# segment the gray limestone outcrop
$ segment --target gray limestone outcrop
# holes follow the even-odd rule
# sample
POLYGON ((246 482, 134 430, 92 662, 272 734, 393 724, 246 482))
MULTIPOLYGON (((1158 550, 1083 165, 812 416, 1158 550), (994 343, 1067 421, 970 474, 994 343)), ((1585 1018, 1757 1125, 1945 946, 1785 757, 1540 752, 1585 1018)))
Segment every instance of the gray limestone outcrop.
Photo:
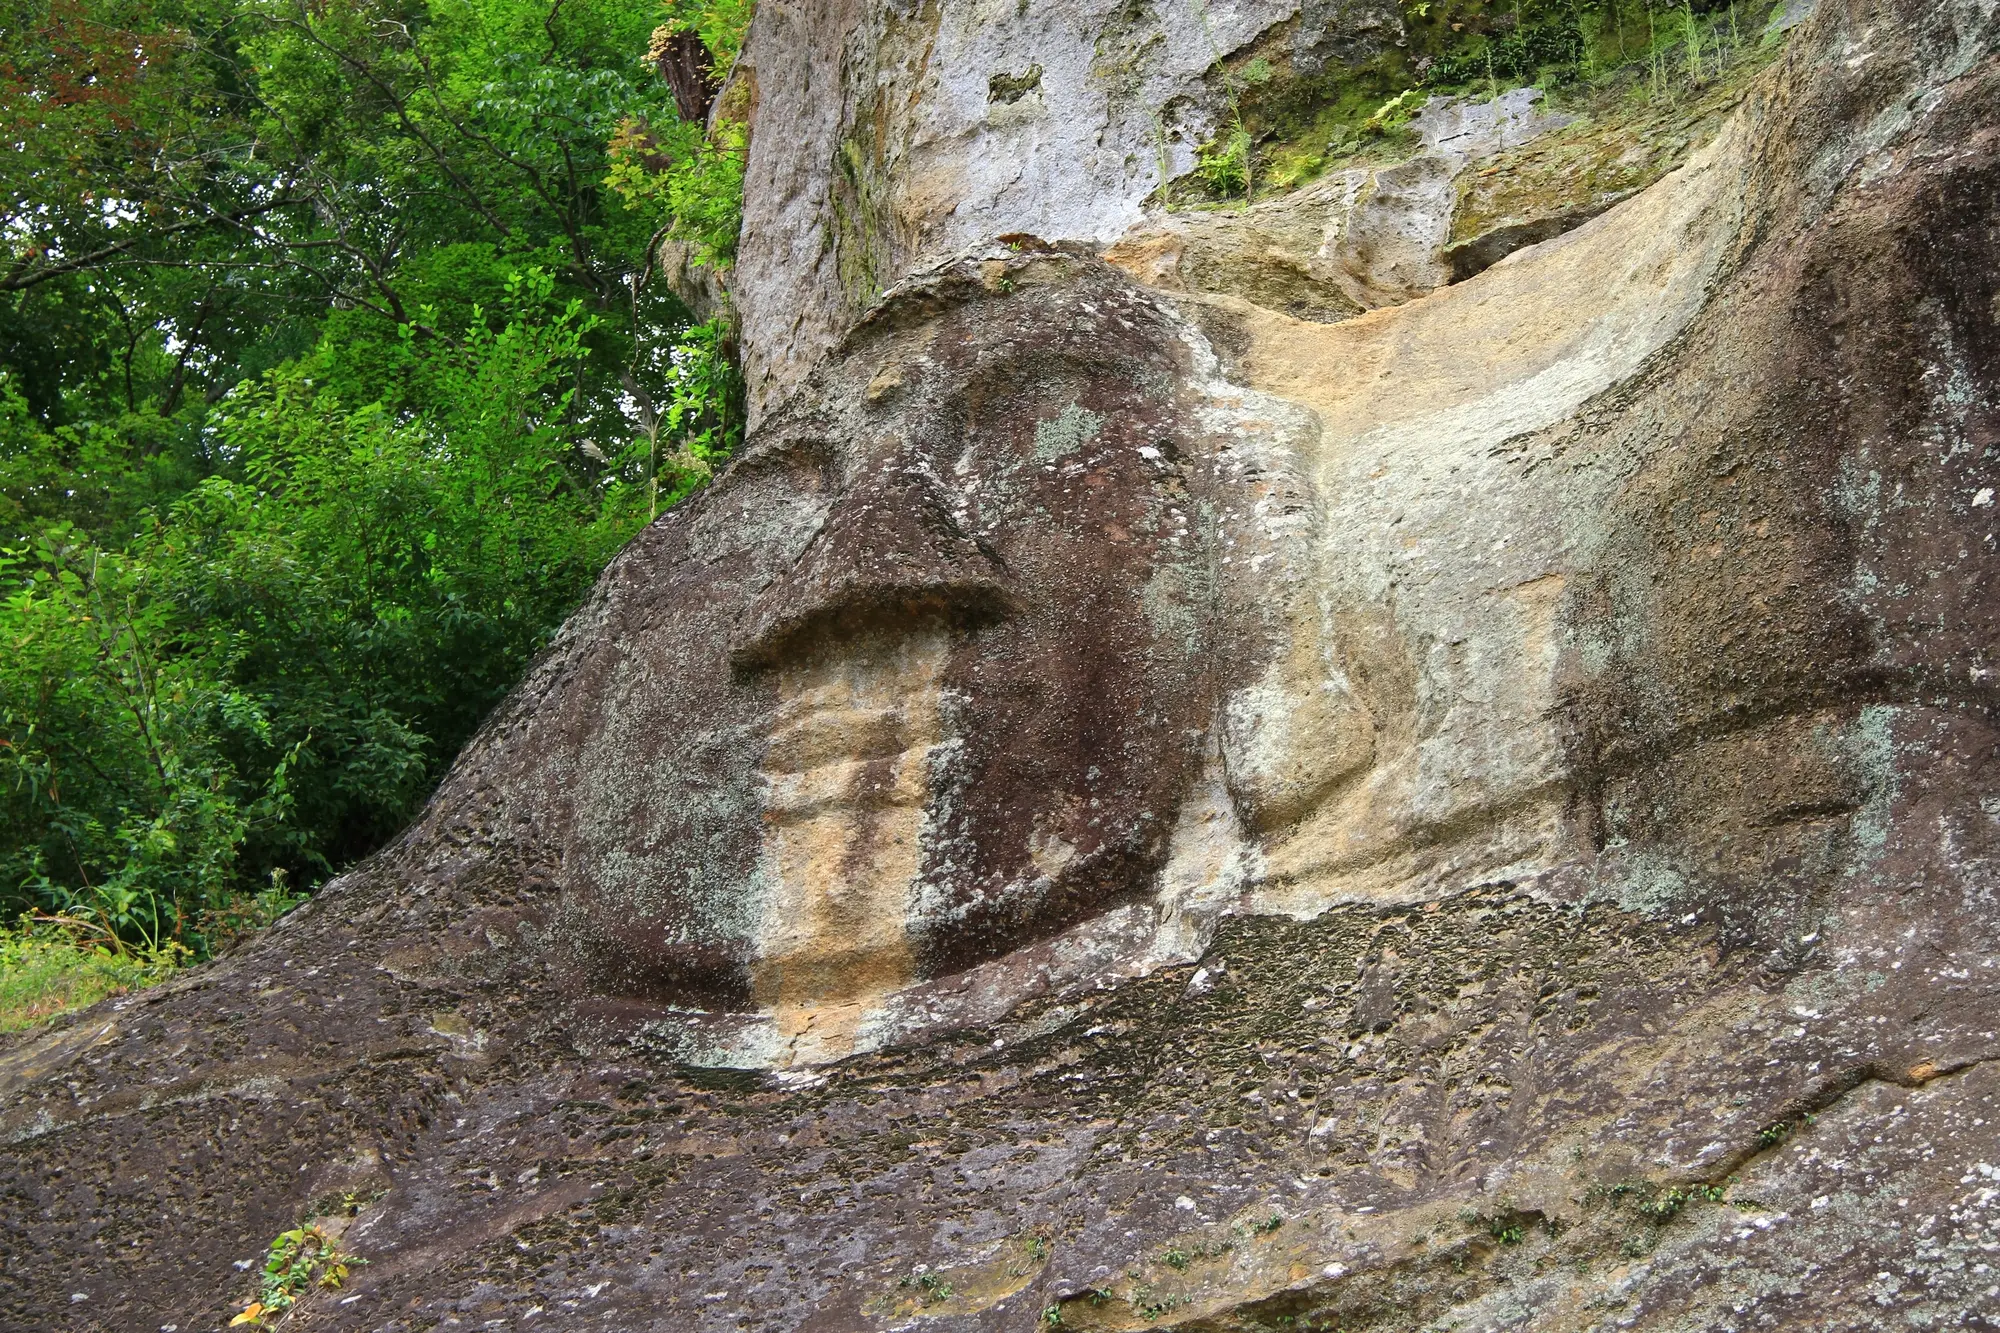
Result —
MULTIPOLYGON (((1148 218, 1121 100, 1052 109, 1102 43, 1052 10, 888 9, 765 5, 746 67, 757 88, 741 314, 765 398, 753 438, 724 476, 636 538, 398 842, 241 950, 156 988, 0 1041, 0 1325, 24 1329, 216 1329, 249 1297, 248 1260, 301 1217, 323 1217, 366 1267, 287 1317, 301 1327, 724 1330, 1839 1329, 2000 1327, 2000 191, 2000 7, 1988 0, 1823 0, 1777 57, 1653 183, 1630 186, 1461 280, 1447 265, 1353 310, 1292 309, 1259 283, 1135 265, 1128 240, 1261 221, 1148 218), (828 183, 860 86, 882 93, 856 174, 828 183), (905 225, 841 234, 838 198, 905 225)), ((1211 50, 1158 16, 1161 59, 1130 105, 1197 104, 1211 50)), ((1553 128, 1477 150, 1540 172, 1574 160, 1553 128)), ((1454 208, 1519 221, 1501 185, 1474 197, 1460 171, 1454 208)), ((1290 17, 1214 11, 1219 43, 1290 17)), ((1342 291, 1321 220, 1305 276, 1342 291)), ((1421 254, 1456 243, 1429 208, 1421 254)))
POLYGON ((1142 220, 1147 199, 1165 182, 1187 173, 1227 108, 1215 68, 1221 58, 1286 24, 1282 55, 1304 69, 1374 51, 1402 36, 1402 20, 1394 5, 1248 0, 1155 5, 1148 0, 1080 0, 1076 3, 871 3, 867 0, 802 0, 759 6, 738 75, 754 89, 743 245, 731 288, 743 323, 753 419, 785 396, 880 294, 914 269, 1014 231, 1055 239, 1109 243, 1142 220))
MULTIPOLYGON (((1429 293, 1460 278, 1469 249, 1450 245, 1465 170, 1567 123, 1570 118, 1542 110, 1540 90, 1522 87, 1487 100, 1439 97, 1419 111, 1408 127, 1416 138, 1415 150, 1399 162, 1333 171, 1303 188, 1232 211, 1158 215, 1124 232, 1104 256, 1149 284, 1172 290, 1235 296, 1300 319, 1329 323, 1429 293)), ((1520 246, 1483 232, 1488 248, 1497 250, 1481 269, 1520 246)), ((1543 240, 1588 219, 1562 216, 1543 240)))

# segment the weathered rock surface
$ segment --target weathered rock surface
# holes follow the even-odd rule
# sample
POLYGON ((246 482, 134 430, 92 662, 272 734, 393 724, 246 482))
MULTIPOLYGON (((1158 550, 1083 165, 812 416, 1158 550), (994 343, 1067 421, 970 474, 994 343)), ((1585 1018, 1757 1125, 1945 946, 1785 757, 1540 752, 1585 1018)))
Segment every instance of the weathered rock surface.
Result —
MULTIPOLYGON (((1438 98, 1411 121, 1418 149, 1401 162, 1334 171, 1300 190, 1239 209, 1162 215, 1127 231, 1105 253, 1105 258, 1149 284, 1175 290, 1235 296, 1297 318, 1327 323, 1426 294, 1459 278, 1449 250, 1464 170, 1567 122, 1538 108, 1541 92, 1526 87, 1486 101, 1438 98)), ((1547 239, 1587 220, 1573 209, 1535 210, 1526 225, 1544 225, 1547 239)), ((1481 268, 1519 247, 1488 230, 1471 242, 1499 250, 1481 268)))
POLYGON ((746 188, 745 237, 732 290, 744 327, 752 419, 785 397, 877 296, 914 269, 1016 230, 1054 239, 1109 242, 1142 220, 1146 200, 1162 184, 1189 171, 1228 105, 1215 71, 1219 59, 1263 37, 1273 54, 1305 69, 1374 52, 1403 36, 1400 10, 1379 0, 1333 5, 1320 0, 1234 0, 1230 3, 1156 4, 1149 0, 1088 0, 1033 6, 1012 1, 957 4, 806 0, 761 6, 745 48, 742 79, 756 90, 746 188))
MULTIPOLYGON (((245 949, 171 983, 0 1045, 0 1322, 11 1328, 212 1329, 249 1295, 248 1261, 278 1231, 349 1196, 356 1280, 294 1316, 327 1329, 1849 1329, 2000 1326, 2000 509, 2000 7, 1828 0, 1687 164, 1576 228, 1458 281, 1329 323, 1223 291, 1151 287, 1082 247, 986 234, 1068 235, 1099 181, 1073 152, 1075 196, 936 187, 968 206, 955 258, 916 264, 858 321, 841 316, 816 258, 796 267, 798 321, 765 338, 766 365, 802 368, 729 473, 634 542, 402 840, 245 949)), ((823 71, 898 22, 975 33, 968 14, 820 16, 767 4, 758 24, 802 23, 790 56, 823 71)), ((809 123, 790 167, 761 134, 763 244, 822 250, 782 189, 828 161, 809 123)), ((772 65, 766 36, 758 105, 827 110, 772 65)), ((976 59, 936 55, 937 79, 1000 89, 976 59)), ((883 158, 885 189, 915 191, 922 173, 883 158)), ((1105 212, 1107 243, 1133 224, 1131 194, 1105 212)), ((1069 49, 1048 20, 1043 80, 1069 49)))

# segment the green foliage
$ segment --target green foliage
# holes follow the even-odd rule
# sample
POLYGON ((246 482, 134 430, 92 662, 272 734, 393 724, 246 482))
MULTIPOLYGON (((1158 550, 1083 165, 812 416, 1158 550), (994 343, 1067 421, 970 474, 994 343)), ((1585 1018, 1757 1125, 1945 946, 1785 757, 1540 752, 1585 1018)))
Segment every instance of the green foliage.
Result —
MULTIPOLYGON (((671 109, 624 117, 610 139, 610 170, 605 180, 633 213, 660 221, 651 244, 670 238, 689 243, 696 264, 721 268, 733 260, 741 216, 743 171, 747 145, 747 127, 726 101, 710 125, 689 123, 671 109)), ((752 0, 667 0, 666 20, 655 33, 654 42, 671 33, 695 33, 710 54, 710 76, 719 84, 727 81, 751 18, 752 0)))
POLYGON ((268 1319, 282 1315, 313 1289, 336 1290, 344 1284, 353 1267, 368 1262, 342 1252, 327 1231, 315 1224, 309 1223, 282 1233, 270 1244, 260 1280, 258 1297, 230 1321, 232 1326, 260 1326, 268 1319))
POLYGON ((754 10, 754 0, 666 0, 664 7, 666 17, 665 28, 671 31, 694 33, 712 55, 714 76, 719 80, 725 79, 733 68, 754 10))
MULTIPOLYGON (((1697 1183, 1685 1186, 1663 1185, 1637 1180, 1622 1181, 1610 1187, 1594 1189, 1587 1199, 1608 1198, 1615 1204, 1633 1198, 1635 1211, 1650 1223, 1663 1224, 1673 1219, 1691 1204, 1725 1202, 1736 1180, 1732 1178, 1720 1183, 1697 1183)), ((1755 1207, 1751 1204, 1738 1203, 1737 1207, 1755 1207)))
POLYGON ((0 761, 8 845, 0 853, 0 881, 16 892, 12 908, 41 907, 70 915, 151 949, 183 937, 203 910, 220 907, 232 895, 234 855, 254 820, 268 818, 285 803, 285 764, 279 762, 262 792, 238 791, 215 743, 215 719, 249 716, 242 700, 174 650, 169 609, 148 585, 150 571, 142 562, 96 548, 65 522, 46 529, 30 548, 0 556, 0 577, 14 588, 0 610, 0 761))
MULTIPOLYGON (((1420 87, 1488 91, 1530 83, 1561 86, 1651 64, 1661 53, 1678 49, 1691 54, 1690 80, 1698 85, 1720 55, 1722 43, 1740 44, 1736 4, 1728 0, 1589 0, 1512 0, 1504 5, 1482 0, 1438 0, 1434 3, 1404 5, 1413 41, 1411 71, 1420 87)), ((1769 5, 1759 5, 1755 12, 1760 20, 1769 5)))
POLYGON ((648 520, 709 480, 717 463, 733 454, 742 441, 744 385, 731 345, 731 330, 724 320, 718 319, 688 328, 677 342, 664 350, 660 374, 665 389, 661 399, 646 398, 638 404, 642 432, 614 462, 620 475, 644 478, 644 491, 627 485, 606 497, 609 507, 637 521, 648 520))
POLYGON ((946 1302, 953 1298, 955 1291, 951 1283, 938 1275, 930 1272, 923 1272, 904 1277, 899 1283, 900 1287, 914 1291, 919 1305, 925 1307, 946 1302))
POLYGON ((0 929, 0 1034, 32 1026, 60 1013, 163 980, 172 972, 182 954, 177 946, 135 951, 77 921, 28 918, 12 930, 0 929))
POLYGON ((1668 1187, 1660 1190, 1636 1206, 1640 1214, 1652 1221, 1664 1222, 1676 1216, 1685 1206, 1692 1196, 1678 1187, 1668 1187))
POLYGON ((1217 142, 1201 150, 1197 156, 1196 174, 1209 194, 1215 197, 1226 198, 1242 194, 1249 188, 1250 136, 1240 125, 1235 125, 1218 138, 1217 142))
POLYGON ((733 260, 740 218, 745 137, 741 126, 724 124, 712 135, 684 121, 652 122, 635 117, 621 124, 611 139, 610 169, 606 181, 634 211, 666 217, 662 235, 692 243, 697 263, 720 267, 733 260))
POLYGON ((1361 60, 1306 73, 1257 53, 1217 67, 1229 103, 1224 132, 1199 155, 1183 189, 1214 200, 1297 186, 1334 164, 1393 160, 1408 153, 1414 137, 1403 127, 1433 94, 1489 96, 1530 84, 1574 105, 1636 93, 1655 103, 1710 86, 1757 51, 1771 0, 1451 0, 1403 0, 1404 39, 1361 60), (1248 136, 1240 171, 1235 156, 1238 131, 1248 136))
MULTIPOLYGON (((741 440, 742 388, 728 314, 698 324, 655 274, 662 237, 688 239, 701 263, 727 265, 740 217, 741 130, 726 124, 713 139, 677 119, 670 89, 642 57, 660 11, 648 0, 64 0, 0 0, 0 124, 15 149, 0 170, 0 677, 0 908, 73 922, 116 959, 207 955, 392 836, 610 557, 638 526, 701 484, 741 440), (678 169, 621 156, 632 125, 664 126, 678 169)), ((747 0, 671 10, 728 68, 750 17, 747 0)))
POLYGON ((1134 1286, 1127 1300, 1134 1313, 1150 1324, 1191 1303, 1189 1296, 1178 1293, 1159 1294, 1143 1283, 1134 1286))
POLYGON ((1423 82, 1430 86, 1473 84, 1484 80, 1490 87, 1503 83, 1512 87, 1548 72, 1561 81, 1572 81, 1580 75, 1585 42, 1574 10, 1545 21, 1529 23, 1451 48, 1435 60, 1424 73, 1423 82))
MULTIPOLYGON (((640 487, 594 465, 561 428, 592 321, 573 300, 555 319, 490 328, 478 306, 461 338, 448 344, 405 331, 400 370, 428 411, 400 414, 377 402, 350 408, 329 385, 340 349, 331 345, 235 390, 209 415, 206 430, 216 455, 232 462, 165 508, 121 553, 95 546, 71 525, 52 527, 0 566, 18 589, 0 608, 0 632, 15 652, 0 664, 0 762, 8 765, 8 846, 0 854, 0 883, 38 907, 74 914, 150 944, 176 938, 204 951, 215 942, 203 921, 273 874, 310 883, 392 835, 450 757, 642 516, 628 497, 640 487)), ((546 297, 550 280, 532 271, 508 288, 519 309, 546 297)), ((671 427, 692 426, 691 400, 671 427)))

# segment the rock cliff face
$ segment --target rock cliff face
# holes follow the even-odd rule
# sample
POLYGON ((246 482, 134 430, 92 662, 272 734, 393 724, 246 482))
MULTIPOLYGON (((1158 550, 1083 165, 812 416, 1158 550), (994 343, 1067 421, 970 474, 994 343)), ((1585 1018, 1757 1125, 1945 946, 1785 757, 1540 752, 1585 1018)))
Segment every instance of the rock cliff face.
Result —
POLYGON ((1 1321, 13 1328, 211 1329, 248 1298, 247 1261, 301 1216, 327 1216, 367 1267, 292 1318, 333 1329, 1849 1329, 2000 1325, 2000 140, 2000 8, 1824 0, 1781 56, 1686 143, 1524 214, 1504 184, 1595 153, 1529 97, 1427 112, 1410 165, 1360 167, 1238 213, 1152 215, 1143 202, 1177 164, 1145 147, 1145 108, 1213 117, 1205 70, 1248 41, 1387 41, 1371 13, 811 3, 763 6, 740 77, 754 85, 750 223, 737 290, 763 406, 752 444, 722 480, 635 540, 401 842, 231 957, 0 1047, 1 1321))
POLYGON ((1294 66, 1310 69, 1377 51, 1403 35, 1399 10, 1378 0, 1335 5, 1313 0, 1249 0, 1156 4, 1149 0, 1067 0, 1052 4, 807 0, 760 6, 738 74, 756 104, 746 190, 745 242, 734 285, 743 322, 753 415, 783 398, 881 293, 914 268, 1014 231, 1089 242, 1112 242, 1143 220, 1146 200, 1167 180, 1186 174, 1227 108, 1218 62, 1254 42, 1294 66))

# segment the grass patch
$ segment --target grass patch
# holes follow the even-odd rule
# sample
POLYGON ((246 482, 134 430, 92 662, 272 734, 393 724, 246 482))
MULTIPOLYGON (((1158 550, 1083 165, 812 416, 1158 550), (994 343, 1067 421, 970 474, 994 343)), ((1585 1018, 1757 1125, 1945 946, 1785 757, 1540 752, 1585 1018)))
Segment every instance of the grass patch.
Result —
POLYGON ((275 875, 269 888, 255 895, 234 897, 199 916, 200 937, 210 948, 205 956, 169 936, 156 944, 135 943, 122 937, 102 920, 73 913, 24 913, 13 928, 0 927, 0 1033, 24 1030, 97 1001, 162 982, 180 968, 226 950, 265 928, 305 900, 275 875))
POLYGON ((20 1031, 105 998, 150 986, 167 978, 178 966, 186 950, 171 943, 157 950, 140 950, 91 933, 86 926, 60 918, 38 920, 24 917, 17 929, 0 931, 0 1032, 20 1031))
POLYGON ((1633 103, 1660 116, 1703 97, 1768 56, 1777 39, 1767 28, 1774 0, 1466 0, 1402 0, 1404 42, 1306 73, 1296 72, 1275 45, 1290 41, 1288 28, 1220 62, 1215 72, 1229 101, 1229 113, 1212 142, 1197 147, 1196 170, 1163 188, 1159 200, 1170 208, 1254 199, 1295 188, 1333 168, 1385 164, 1408 156, 1417 142, 1406 125, 1433 95, 1487 98, 1520 86, 1540 87, 1554 107, 1591 118, 1614 105, 1629 116, 1633 103))

